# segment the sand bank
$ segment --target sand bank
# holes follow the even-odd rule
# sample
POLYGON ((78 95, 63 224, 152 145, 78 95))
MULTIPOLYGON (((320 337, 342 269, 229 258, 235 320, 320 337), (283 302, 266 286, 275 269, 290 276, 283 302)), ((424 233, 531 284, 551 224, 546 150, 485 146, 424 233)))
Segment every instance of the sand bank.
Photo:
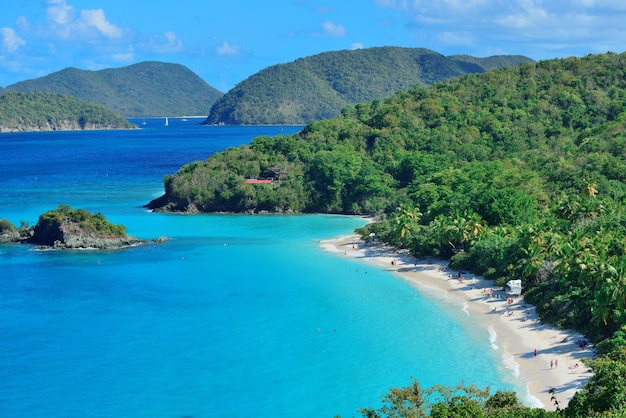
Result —
POLYGON ((458 272, 447 269, 447 261, 416 259, 404 251, 394 252, 390 247, 379 244, 365 244, 355 233, 329 240, 319 242, 322 248, 340 255, 359 259, 393 272, 409 282, 424 295, 441 299, 446 303, 457 305, 478 322, 490 339, 492 347, 500 356, 505 367, 510 370, 512 379, 525 385, 528 393, 519 393, 518 397, 528 405, 552 410, 556 408, 551 398, 550 390, 554 388, 560 408, 565 407, 577 390, 582 388, 592 374, 580 360, 593 357, 593 349, 590 345, 582 350, 577 343, 583 336, 573 331, 563 330, 540 322, 535 311, 535 307, 524 302, 523 297, 511 297, 501 288, 497 288, 492 281, 470 274, 463 274, 460 281, 458 272))

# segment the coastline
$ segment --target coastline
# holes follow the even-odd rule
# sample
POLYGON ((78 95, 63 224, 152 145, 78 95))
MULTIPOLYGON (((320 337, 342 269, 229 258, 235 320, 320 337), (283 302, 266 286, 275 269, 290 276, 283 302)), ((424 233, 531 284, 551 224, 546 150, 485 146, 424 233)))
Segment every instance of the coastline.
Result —
POLYGON ((577 341, 585 337, 573 330, 562 330, 554 326, 540 322, 533 306, 524 302, 523 296, 513 297, 510 303, 504 290, 495 286, 493 281, 471 274, 463 274, 463 280, 458 280, 458 272, 447 269, 447 261, 432 259, 416 259, 405 251, 395 251, 390 247, 383 244, 367 244, 355 233, 326 240, 321 240, 319 244, 324 250, 372 264, 391 272, 406 280, 425 296, 442 300, 446 303, 460 308, 469 316, 476 319, 475 323, 485 330, 485 335, 489 337, 492 347, 500 357, 504 366, 511 374, 511 381, 526 387, 528 393, 518 393, 518 398, 529 406, 552 410, 556 409, 549 390, 554 389, 559 408, 564 408, 578 390, 582 388, 592 374, 582 362, 582 358, 593 358, 593 349, 590 345, 582 349, 577 345, 577 341))

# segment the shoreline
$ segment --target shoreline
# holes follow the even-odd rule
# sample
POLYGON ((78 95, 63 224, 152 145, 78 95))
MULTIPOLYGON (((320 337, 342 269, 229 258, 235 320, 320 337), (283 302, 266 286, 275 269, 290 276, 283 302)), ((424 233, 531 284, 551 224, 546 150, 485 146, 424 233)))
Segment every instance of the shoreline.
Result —
POLYGON ((476 319, 475 324, 484 329, 496 354, 500 356, 503 365, 511 374, 511 382, 520 387, 525 386, 527 393, 518 393, 519 400, 528 406, 554 410, 556 406, 551 398, 550 390, 554 389, 559 408, 565 408, 576 392, 582 388, 591 376, 591 372, 582 362, 582 358, 593 358, 593 349, 590 345, 582 349, 576 343, 585 337, 573 330, 562 330, 552 325, 540 322, 533 305, 524 302, 523 296, 510 297, 502 288, 497 288, 492 280, 487 280, 473 274, 464 274, 461 281, 457 272, 447 268, 447 261, 435 259, 415 259, 406 250, 396 251, 384 244, 367 244, 356 234, 350 234, 320 241, 319 245, 324 250, 360 260, 393 273, 406 280, 425 297, 441 300, 446 304, 460 308, 469 316, 476 319))

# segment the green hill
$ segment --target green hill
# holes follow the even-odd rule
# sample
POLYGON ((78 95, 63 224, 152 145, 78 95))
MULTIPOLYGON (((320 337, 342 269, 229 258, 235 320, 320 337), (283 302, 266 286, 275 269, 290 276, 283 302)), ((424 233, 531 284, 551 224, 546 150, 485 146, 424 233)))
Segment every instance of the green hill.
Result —
POLYGON ((36 79, 24 81, 6 87, 5 93, 10 91, 27 93, 40 92, 47 92, 65 94, 103 105, 127 118, 132 117, 206 115, 212 105, 222 94, 204 81, 194 73, 182 65, 157 62, 144 62, 121 68, 92 71, 70 68, 36 79))
POLYGON ((387 97, 399 91, 405 91, 417 84, 427 85, 464 74, 482 72, 493 68, 519 64, 523 62, 533 62, 529 58, 518 56, 504 56, 485 58, 476 58, 465 56, 446 57, 433 51, 425 49, 390 47, 328 52, 269 67, 244 80, 218 100, 211 109, 205 124, 251 125, 258 124, 302 124, 339 115, 342 108, 347 105, 387 97))
POLYGON ((130 129, 137 126, 130 123, 124 118, 101 105, 85 101, 71 96, 52 93, 34 93, 30 94, 10 92, 0 96, 0 132, 16 132, 66 130, 130 129))
MULTIPOLYGON (((503 285, 510 279, 521 279, 525 300, 536 306, 540 318, 564 329, 576 329, 590 338, 599 357, 587 364, 594 373, 585 388, 574 396, 565 410, 552 416, 579 417, 624 416, 626 369, 626 111, 626 54, 609 53, 578 58, 547 60, 448 80, 429 87, 418 86, 389 98, 345 108, 341 117, 311 123, 298 134, 255 138, 250 145, 233 148, 185 166, 165 180, 166 195, 150 204, 153 209, 204 211, 248 211, 372 213, 380 219, 357 231, 368 241, 371 234, 396 247, 408 249, 413 255, 449 258, 452 268, 471 271, 503 285), (246 178, 274 178, 269 184, 248 184, 246 178)), ((548 416, 539 414, 512 414, 506 416, 548 416)))

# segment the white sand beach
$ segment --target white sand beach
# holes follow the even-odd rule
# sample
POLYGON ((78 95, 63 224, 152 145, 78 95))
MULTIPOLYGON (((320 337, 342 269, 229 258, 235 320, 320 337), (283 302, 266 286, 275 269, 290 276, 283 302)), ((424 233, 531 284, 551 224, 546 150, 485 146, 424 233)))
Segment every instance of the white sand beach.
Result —
POLYGON ((413 258, 405 251, 394 252, 390 247, 379 244, 365 244, 356 233, 320 242, 322 248, 342 256, 357 258, 396 273, 402 278, 408 280, 418 291, 427 296, 436 297, 437 293, 446 295, 445 302, 458 305, 481 324, 490 338, 492 346, 501 356, 503 363, 517 380, 525 383, 528 393, 519 393, 518 397, 528 405, 552 410, 556 408, 551 398, 550 390, 554 389, 560 408, 565 407, 578 389, 582 388, 591 375, 581 359, 593 357, 593 349, 590 345, 582 349, 576 344, 583 336, 573 331, 562 330, 539 321, 534 306, 525 303, 523 297, 510 298, 502 288, 496 288, 493 282, 471 274, 463 274, 463 280, 458 279, 458 272, 447 269, 447 261, 418 259, 413 258))

